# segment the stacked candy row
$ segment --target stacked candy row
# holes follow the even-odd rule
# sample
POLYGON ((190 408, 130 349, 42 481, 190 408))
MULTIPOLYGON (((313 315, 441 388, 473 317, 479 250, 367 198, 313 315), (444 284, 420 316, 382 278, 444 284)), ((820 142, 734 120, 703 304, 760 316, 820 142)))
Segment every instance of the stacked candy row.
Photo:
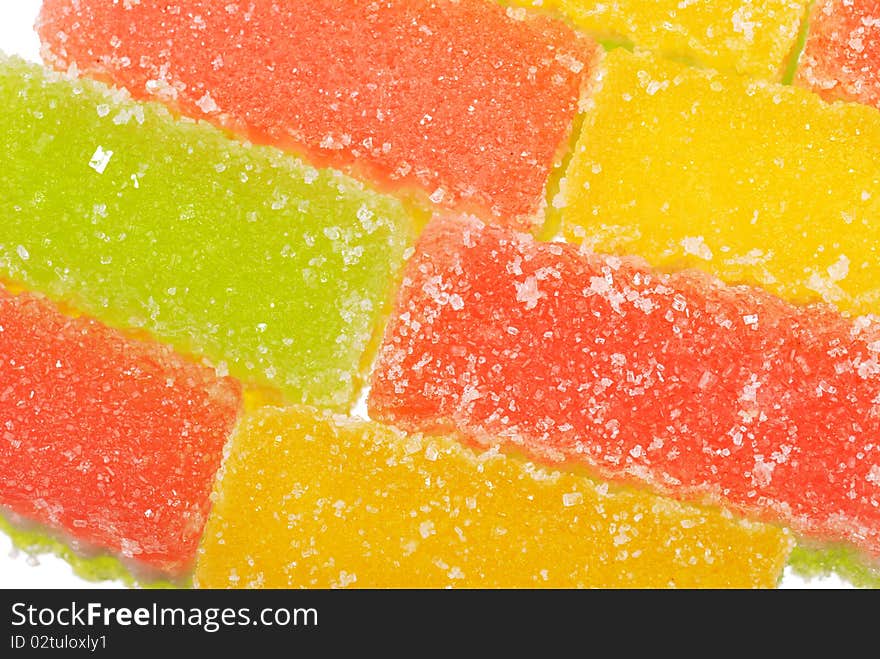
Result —
MULTIPOLYGON (((195 568, 201 586, 773 586, 790 554, 793 536, 852 547, 866 565, 880 557, 880 446, 872 443, 880 404, 880 331, 871 314, 877 305, 874 215, 880 210, 879 115, 873 107, 826 103, 811 92, 617 49, 605 54, 588 38, 548 15, 479 0, 279 3, 265 2, 117 3, 50 0, 38 23, 46 60, 68 73, 58 75, 13 59, 0 61, 0 127, 6 139, 0 186, 0 421, 0 502, 18 525, 37 521, 84 549, 102 549, 175 579, 195 568), (370 423, 335 415, 351 412, 368 376, 370 423), (172 106, 138 102, 79 71, 172 106), (571 244, 538 241, 520 229, 552 238, 558 221, 571 244), (172 115, 171 111, 206 119, 235 135, 172 115), (274 147, 303 153, 310 165, 274 147)), ((806 2, 749 3, 749 14, 720 3, 679 3, 683 30, 671 30, 653 14, 669 3, 630 3, 624 23, 574 2, 560 3, 576 25, 677 55, 669 34, 706 31, 679 59, 772 79, 794 47, 806 2), (741 43, 710 30, 726 14, 741 43)), ((799 80, 816 81, 849 55, 830 45, 859 8, 816 7, 799 80)), ((853 78, 838 74, 835 94, 853 89, 853 78)), ((878 67, 869 65, 858 88, 869 89, 878 67)))

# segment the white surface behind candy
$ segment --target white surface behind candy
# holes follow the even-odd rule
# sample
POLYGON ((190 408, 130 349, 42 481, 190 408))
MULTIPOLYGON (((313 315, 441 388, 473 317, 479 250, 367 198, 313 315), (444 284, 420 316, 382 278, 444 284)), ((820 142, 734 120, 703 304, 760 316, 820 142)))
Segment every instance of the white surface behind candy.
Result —
POLYGON ((33 61, 40 61, 39 54, 39 39, 32 28, 39 10, 40 0, 0 0, 0 49, 7 54, 16 54, 33 61))
MULTIPOLYGON (((35 559, 15 550, 7 536, 0 531, 0 588, 110 588, 122 586, 119 582, 92 583, 78 578, 66 562, 52 555, 41 555, 35 559)), ((0 0, 0 49, 8 54, 16 54, 33 61, 39 61, 39 41, 33 30, 33 25, 40 6, 40 0, 0 0)), ((782 584, 783 588, 846 588, 848 584, 835 577, 816 579, 807 582, 795 575, 787 567, 782 584)), ((359 416, 366 416, 365 406, 362 401, 355 411, 359 416)))

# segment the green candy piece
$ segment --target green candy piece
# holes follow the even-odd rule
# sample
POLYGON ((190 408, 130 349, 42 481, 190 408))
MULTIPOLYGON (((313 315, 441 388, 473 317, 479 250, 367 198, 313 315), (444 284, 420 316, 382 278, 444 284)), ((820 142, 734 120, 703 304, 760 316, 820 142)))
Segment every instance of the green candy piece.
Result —
POLYGON ((140 328, 183 351, 200 355, 245 381, 277 387, 292 401, 345 408, 355 400, 371 348, 414 231, 414 221, 402 204, 332 170, 314 168, 276 149, 239 143, 209 125, 175 118, 160 105, 135 103, 124 93, 93 81, 72 79, 0 53, 0 130, 5 144, 0 153, 0 277, 65 301, 111 325, 140 328))
POLYGON ((836 574, 858 588, 867 588, 876 589, 880 588, 880 565, 852 548, 843 546, 821 547, 799 542, 789 557, 789 565, 796 574, 808 579, 836 574))
POLYGON ((54 554, 66 561, 79 578, 89 581, 117 580, 130 587, 155 589, 186 588, 191 587, 191 580, 170 581, 165 577, 144 571, 141 566, 127 564, 115 556, 106 553, 74 551, 68 538, 57 537, 43 527, 37 526, 21 520, 11 521, 11 514, 0 511, 0 531, 7 535, 16 549, 32 556, 47 554, 54 554))

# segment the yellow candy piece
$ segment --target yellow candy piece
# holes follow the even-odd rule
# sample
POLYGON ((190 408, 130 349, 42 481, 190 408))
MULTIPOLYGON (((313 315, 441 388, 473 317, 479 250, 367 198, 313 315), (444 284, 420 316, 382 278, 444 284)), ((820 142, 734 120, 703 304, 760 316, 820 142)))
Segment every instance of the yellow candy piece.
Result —
POLYGON ((808 0, 615 0, 514 0, 514 4, 559 11, 574 24, 602 41, 635 45, 692 64, 776 81, 781 78, 798 39, 799 30, 807 12, 808 0))
POLYGON ((233 440, 232 450, 216 489, 213 507, 200 550, 195 580, 200 587, 669 587, 775 587, 793 543, 787 531, 640 492, 611 489, 576 473, 548 471, 521 460, 491 452, 479 455, 451 440, 403 435, 374 423, 320 415, 312 410, 264 408, 246 417, 233 440))
POLYGON ((607 55, 597 75, 581 137, 557 198, 567 237, 601 251, 640 255, 658 267, 694 267, 707 270, 730 283, 756 284, 794 302, 827 301, 843 312, 880 313, 880 223, 880 157, 880 111, 855 104, 827 104, 809 92, 791 87, 714 74, 618 49, 607 55))

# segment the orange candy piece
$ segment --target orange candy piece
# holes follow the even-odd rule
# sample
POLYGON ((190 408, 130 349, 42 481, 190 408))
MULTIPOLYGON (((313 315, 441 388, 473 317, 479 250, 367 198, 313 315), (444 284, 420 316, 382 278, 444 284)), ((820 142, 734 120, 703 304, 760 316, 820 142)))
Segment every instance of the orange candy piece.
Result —
POLYGON ((827 307, 795 307, 756 288, 729 286, 694 270, 666 276, 634 260, 583 252, 568 244, 535 242, 530 237, 480 223, 441 221, 427 227, 409 264, 373 377, 369 402, 371 417, 414 432, 457 432, 480 443, 510 442, 546 458, 584 463, 598 476, 648 485, 654 490, 688 500, 711 501, 759 519, 775 521, 823 541, 847 541, 880 558, 880 337, 878 319, 847 320, 827 307))
POLYGON ((858 102, 880 108, 880 3, 876 0, 818 0, 812 10, 810 29, 805 49, 800 60, 795 80, 796 84, 809 88, 828 99, 840 99, 858 102))
POLYGON ((14 295, 0 285, 0 463, 0 504, 19 518, 37 522, 65 535, 73 544, 107 550, 145 566, 177 576, 190 569, 208 512, 212 482, 220 463, 224 444, 238 417, 241 401, 240 385, 206 367, 188 362, 165 346, 128 338, 90 318, 68 318, 47 300, 28 294, 14 295))
POLYGON ((598 47, 557 20, 505 9, 484 0, 392 0, 379 3, 365 0, 311 0, 307 2, 196 0, 186 3, 47 0, 38 25, 47 61, 64 70, 70 65, 129 89, 136 97, 160 97, 190 116, 206 118, 258 141, 302 151, 317 162, 337 167, 348 167, 392 190, 414 188, 437 204, 477 209, 526 227, 542 219, 547 178, 566 149, 581 90, 591 70, 598 47))

